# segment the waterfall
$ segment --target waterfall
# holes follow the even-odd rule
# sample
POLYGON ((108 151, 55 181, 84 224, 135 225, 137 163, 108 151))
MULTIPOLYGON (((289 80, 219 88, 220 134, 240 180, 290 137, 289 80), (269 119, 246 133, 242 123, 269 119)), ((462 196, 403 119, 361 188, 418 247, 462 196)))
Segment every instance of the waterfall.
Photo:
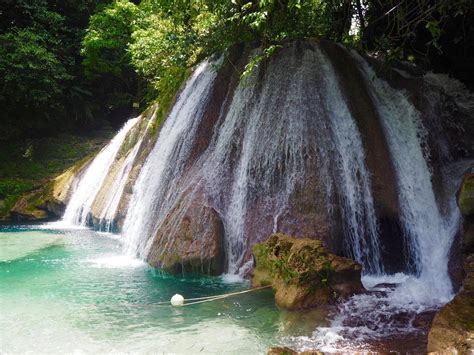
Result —
POLYGON ((181 174, 193 142, 196 137, 194 133, 202 117, 202 111, 205 106, 211 85, 216 76, 216 71, 212 63, 207 61, 198 66, 185 86, 168 116, 154 147, 146 161, 133 188, 133 193, 126 216, 122 233, 126 247, 128 253, 145 257, 148 241, 153 239, 155 229, 174 200, 167 193, 176 194, 180 191, 173 191, 168 188, 181 174))
POLYGON ((328 327, 318 327, 310 337, 288 337, 284 342, 300 351, 317 349, 324 352, 363 352, 369 349, 370 344, 383 344, 383 338, 392 339, 397 336, 403 339, 415 336, 423 337, 416 322, 416 316, 424 312, 435 310, 453 297, 452 285, 448 272, 449 253, 453 239, 459 228, 460 216, 456 203, 455 190, 461 181, 462 173, 472 161, 464 162, 458 166, 449 165, 451 171, 443 188, 449 197, 448 208, 441 209, 435 194, 427 140, 428 133, 423 123, 421 114, 410 101, 406 92, 392 88, 385 80, 378 78, 367 62, 356 52, 352 50, 351 54, 364 78, 366 86, 379 115, 395 170, 400 207, 400 219, 403 235, 398 237, 406 238, 408 274, 383 275, 375 273, 371 275, 364 275, 362 281, 365 287, 373 292, 355 295, 338 306, 338 310, 328 327), (392 284, 397 286, 385 288, 384 284, 392 284))
POLYGON ((384 269, 380 256, 379 233, 372 192, 370 177, 365 164, 365 154, 360 135, 355 122, 341 94, 341 90, 337 82, 336 74, 327 58, 318 50, 318 62, 323 69, 324 74, 320 78, 325 85, 325 97, 323 101, 327 106, 332 136, 335 146, 333 161, 336 171, 336 181, 341 202, 341 208, 345 229, 345 237, 346 249, 353 258, 362 265, 364 274, 384 274, 384 269))
POLYGON ((453 238, 459 226, 459 211, 455 204, 454 194, 450 201, 451 205, 447 216, 443 215, 437 203, 433 186, 426 141, 427 132, 422 123, 420 114, 410 102, 406 94, 402 91, 394 89, 385 81, 378 78, 368 64, 356 52, 352 52, 353 57, 357 60, 364 75, 372 96, 380 115, 394 165, 396 170, 401 212, 401 219, 404 235, 408 242, 409 253, 412 257, 411 269, 418 277, 411 279, 402 292, 406 292, 411 282, 415 283, 410 290, 414 293, 406 296, 414 298, 419 297, 425 302, 441 303, 446 302, 452 297, 452 289, 451 282, 448 272, 448 255, 453 238))
MULTIPOLYGON (((216 63, 207 61, 198 66, 177 98, 135 183, 122 234, 129 253, 146 257, 156 234, 172 210, 184 209, 197 194, 204 196, 200 203, 213 208, 222 220, 225 232, 226 271, 233 274, 244 273, 250 258, 250 247, 273 232, 286 231, 297 208, 295 196, 317 186, 312 193, 330 216, 336 211, 341 219, 346 252, 362 265, 364 275, 384 275, 385 271, 381 256, 380 232, 372 189, 371 175, 366 165, 366 155, 361 133, 348 105, 336 72, 328 56, 315 43, 306 43, 304 49, 294 44, 282 51, 240 85, 227 94, 204 149, 196 157, 193 153, 201 125, 206 125, 207 111, 217 76, 216 63), (337 201, 338 210, 331 209, 332 201, 337 201)), ((436 298, 450 299, 451 287, 447 270, 447 255, 456 227, 457 215, 444 216, 438 207, 432 184, 425 139, 426 133, 418 113, 403 92, 391 88, 385 81, 376 78, 365 61, 353 54, 365 80, 372 101, 379 116, 396 174, 403 234, 407 241, 409 271, 435 287, 436 298)), ((65 220, 85 225, 90 207, 125 136, 134 124, 131 120, 92 163, 83 176, 66 211, 65 220)), ((108 195, 99 217, 107 230, 117 210, 123 190, 142 142, 137 142, 129 152, 112 182, 112 193, 108 195)), ((162 253, 166 253, 166 246, 161 244, 162 253)))
MULTIPOLYGON (((129 252, 146 257, 155 233, 181 194, 203 189, 210 205, 218 212, 224 224, 227 271, 232 274, 243 273, 250 258, 248 251, 255 237, 261 239, 281 229, 284 215, 291 212, 293 195, 298 191, 304 191, 308 180, 320 179, 322 185, 317 194, 322 196, 324 207, 333 193, 337 193, 341 202, 348 252, 364 265, 364 271, 368 273, 383 273, 378 242, 378 231, 371 192, 370 176, 365 165, 365 154, 360 134, 339 87, 336 75, 329 61, 316 45, 301 52, 295 45, 270 61, 260 81, 256 73, 227 96, 228 110, 222 110, 207 148, 192 165, 188 165, 188 160, 216 74, 210 63, 205 62, 195 71, 176 101, 136 182, 122 233, 129 252)), ((162 252, 166 252, 166 246, 162 245, 162 252)))
POLYGON ((231 194, 220 199, 229 202, 222 208, 226 229, 226 251, 228 273, 237 273, 242 265, 249 238, 245 232, 248 207, 251 199, 259 198, 264 201, 259 205, 275 218, 272 232, 278 231, 278 216, 289 207, 288 203, 296 186, 304 185, 308 170, 319 169, 319 174, 328 195, 336 188, 341 198, 345 230, 348 241, 346 246, 350 254, 364 266, 364 272, 383 273, 378 242, 378 233, 371 192, 370 179, 365 164, 365 157, 360 135, 339 88, 333 68, 318 47, 305 51, 300 61, 294 47, 288 54, 283 54, 269 64, 261 91, 257 92, 255 81, 247 83, 235 93, 231 106, 218 135, 216 145, 207 158, 212 164, 204 169, 214 173, 207 176, 208 184, 225 187, 219 194, 231 194), (229 142, 234 140, 243 132, 239 162, 229 182, 221 179, 226 176, 232 151, 229 142), (309 154, 317 154, 316 159, 310 163, 309 154), (286 68, 292 68, 291 74, 286 68), (215 162, 223 162, 216 166, 215 162))
POLYGON ((146 124, 145 132, 136 132, 139 136, 132 149, 128 153, 121 164, 113 182, 109 190, 103 207, 102 207, 98 222, 100 231, 111 232, 114 230, 113 222, 117 212, 125 187, 127 183, 136 158, 142 145, 142 143, 149 129, 155 118, 155 114, 153 114, 146 124))
POLYGON ((74 226, 86 226, 88 223, 88 216, 92 205, 96 196, 105 180, 119 150, 128 133, 135 125, 138 121, 139 117, 128 120, 125 124, 107 146, 94 158, 80 178, 68 204, 64 215, 61 221, 61 225, 74 226))

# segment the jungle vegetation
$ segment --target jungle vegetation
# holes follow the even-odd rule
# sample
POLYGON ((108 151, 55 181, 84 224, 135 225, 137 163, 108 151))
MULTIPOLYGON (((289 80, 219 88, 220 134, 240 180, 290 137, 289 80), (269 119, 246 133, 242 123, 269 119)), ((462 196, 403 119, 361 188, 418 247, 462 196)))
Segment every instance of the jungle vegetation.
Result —
POLYGON ((152 101, 160 102, 163 114, 191 67, 204 58, 217 52, 224 53, 237 43, 262 46, 264 50, 252 58, 243 75, 247 74, 278 49, 282 42, 293 38, 321 37, 346 44, 390 60, 407 60, 427 69, 449 73, 473 87, 474 6, 471 0, 136 0, 1 0, 0 11, 0 140, 6 141, 14 139, 53 135, 67 131, 79 132, 95 129, 107 122, 116 127, 135 111, 139 111, 152 101))

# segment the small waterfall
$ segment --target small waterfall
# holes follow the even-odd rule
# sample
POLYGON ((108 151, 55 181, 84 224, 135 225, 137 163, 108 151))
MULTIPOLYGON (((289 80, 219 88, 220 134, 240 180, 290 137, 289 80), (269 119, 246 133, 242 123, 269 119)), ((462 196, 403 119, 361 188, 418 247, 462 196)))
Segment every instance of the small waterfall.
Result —
POLYGON ((423 318, 423 313, 433 311, 453 297, 452 285, 448 272, 449 251, 454 237, 459 228, 460 215, 455 200, 455 191, 462 178, 462 174, 472 161, 463 162, 449 165, 450 173, 443 188, 449 197, 447 208, 441 209, 435 195, 427 141, 428 131, 424 128, 421 115, 409 100, 407 93, 393 88, 384 80, 378 78, 367 62, 356 52, 352 50, 351 55, 357 62, 373 101, 378 111, 396 173, 400 203, 400 217, 403 229, 403 237, 407 240, 409 274, 382 275, 376 273, 362 277, 365 288, 372 292, 354 296, 340 305, 329 327, 318 327, 310 337, 289 337, 284 340, 286 344, 301 351, 317 349, 326 352, 363 352, 370 351, 370 344, 384 344, 384 339, 393 339, 399 337, 402 341, 416 337, 423 340, 423 325, 417 325, 417 317, 423 318), (384 287, 385 284, 397 285, 393 287, 384 287))
MULTIPOLYGON (((358 62, 361 69, 364 73, 374 101, 382 119, 382 125, 386 135, 393 162, 396 170, 401 212, 401 220, 412 258, 411 270, 419 277, 410 279, 416 284, 410 289, 414 294, 406 295, 413 298, 420 297, 423 302, 443 303, 448 301, 452 296, 452 288, 450 278, 448 274, 448 255, 453 238, 459 226, 459 212, 456 206, 454 193, 451 199, 449 212, 446 216, 442 214, 436 200, 433 186, 426 141, 427 132, 423 126, 420 114, 411 103, 404 92, 394 89, 386 82, 378 78, 368 64, 354 51, 353 56, 358 62)), ((407 292, 408 282, 402 292, 407 292)))
POLYGON ((113 221, 116 215, 123 193, 125 187, 128 181, 130 173, 138 153, 142 145, 142 143, 151 125, 154 122, 155 116, 154 113, 148 121, 144 133, 137 132, 136 134, 141 134, 133 147, 128 153, 121 164, 110 189, 105 202, 104 207, 102 207, 100 216, 99 217, 99 231, 112 232, 114 228, 113 221))
POLYGON ((128 120, 125 124, 111 141, 93 160, 80 178, 68 204, 63 218, 60 223, 69 226, 86 226, 88 223, 88 217, 90 210, 95 198, 101 187, 111 167, 120 148, 128 133, 135 125, 138 121, 139 117, 128 120))
POLYGON ((382 275, 384 271, 380 256, 379 233, 372 192, 370 176, 365 163, 365 154, 361 138, 354 119, 351 115, 337 82, 336 74, 328 59, 318 50, 317 55, 318 59, 317 63, 322 67, 323 74, 320 79, 325 85, 325 97, 321 100, 326 104, 330 122, 331 132, 335 147, 333 161, 336 171, 336 184, 338 189, 342 215, 345 228, 345 242, 348 253, 359 263, 363 266, 363 273, 382 275))
POLYGON ((210 88, 216 76, 216 71, 211 62, 203 62, 194 72, 182 91, 167 118, 154 147, 146 161, 135 184, 125 220, 122 234, 129 254, 145 257, 148 241, 153 239, 156 227, 174 201, 173 197, 166 195, 168 193, 177 195, 181 190, 168 189, 175 179, 179 179, 184 165, 195 137, 195 131, 202 117, 202 111, 205 106, 210 88))

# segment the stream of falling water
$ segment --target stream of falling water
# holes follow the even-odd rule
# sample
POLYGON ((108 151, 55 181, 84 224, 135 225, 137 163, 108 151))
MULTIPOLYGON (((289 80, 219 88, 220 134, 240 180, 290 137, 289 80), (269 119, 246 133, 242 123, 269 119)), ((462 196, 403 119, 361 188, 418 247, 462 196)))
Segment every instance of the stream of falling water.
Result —
POLYGON ((130 255, 146 257, 148 241, 153 239, 155 230, 160 221, 175 201, 167 194, 175 178, 180 176, 195 137, 195 131, 202 117, 202 110, 204 109, 211 86, 216 76, 216 71, 211 62, 203 62, 194 72, 179 96, 160 132, 156 143, 145 163, 134 186, 132 199, 129 205, 122 233, 127 251, 130 255))
POLYGON ((93 160, 80 178, 67 206, 62 220, 57 224, 64 227, 73 226, 86 226, 88 222, 88 215, 92 205, 109 171, 122 144, 128 133, 135 125, 138 121, 139 117, 128 120, 122 128, 111 141, 93 160))
POLYGON ((342 351, 367 351, 371 344, 382 344, 389 339, 395 337, 408 341, 417 339, 424 330, 417 321, 424 314, 428 314, 447 302, 454 296, 448 270, 449 251, 454 237, 459 228, 460 215, 455 200, 455 187, 459 185, 465 166, 450 167, 460 173, 453 173, 447 187, 450 198, 448 202, 447 214, 443 215, 437 203, 431 180, 431 173, 427 158, 425 138, 427 134, 421 120, 420 114, 410 102, 405 93, 394 89, 385 81, 377 77, 366 61, 354 51, 352 55, 358 63, 381 119, 391 155, 396 170, 403 230, 412 257, 411 274, 386 275, 375 273, 361 278, 368 293, 354 296, 347 301, 339 305, 329 327, 318 327, 310 337, 290 337, 283 341, 299 350, 342 351))
POLYGON ((120 168, 112 184, 104 206, 99 217, 99 230, 105 232, 113 232, 114 230, 113 222, 119 206, 126 183, 127 184, 131 170, 141 147, 142 147, 142 143, 148 131, 155 119, 155 114, 153 114, 146 124, 145 132, 136 132, 140 135, 133 147, 126 156, 124 161, 120 166, 120 168))

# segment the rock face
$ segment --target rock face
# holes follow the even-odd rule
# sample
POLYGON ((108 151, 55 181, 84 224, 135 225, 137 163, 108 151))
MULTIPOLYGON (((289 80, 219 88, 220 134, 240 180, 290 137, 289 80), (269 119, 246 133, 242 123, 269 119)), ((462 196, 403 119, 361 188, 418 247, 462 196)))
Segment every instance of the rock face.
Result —
POLYGON ((459 257, 464 259, 464 278, 461 292, 458 293, 453 300, 444 306, 435 317, 428 338, 428 351, 430 352, 443 354, 448 353, 471 354, 474 349, 474 174, 470 173, 465 175, 458 196, 458 205, 465 218, 464 227, 464 238, 459 257))
POLYGON ((334 302, 341 298, 346 298, 364 289, 360 281, 361 273, 361 266, 351 260, 331 254, 322 246, 321 241, 304 238, 299 240, 283 234, 274 234, 265 242, 256 244, 253 249, 253 253, 255 260, 255 268, 253 272, 252 283, 253 287, 272 285, 275 292, 275 300, 279 307, 290 310, 297 310, 334 302))
POLYGON ((198 272, 203 274, 216 275, 221 274, 224 270, 224 228, 220 218, 214 209, 203 204, 204 198, 194 195, 187 195, 177 203, 173 209, 167 215, 157 232, 146 260, 149 264, 170 273, 198 272))
POLYGON ((428 352, 432 352, 442 354, 452 353, 465 354, 471 354, 474 349, 474 256, 472 253, 465 261, 465 270, 467 274, 463 284, 464 288, 453 300, 443 307, 439 313, 435 316, 428 338, 428 352))
POLYGON ((58 217, 61 217, 72 194, 75 181, 79 178, 92 159, 92 155, 80 161, 62 174, 54 179, 51 187, 50 194, 45 201, 45 206, 47 211, 58 217))
POLYGON ((40 209, 28 200, 34 199, 35 193, 23 197, 18 200, 15 204, 10 213, 12 220, 17 221, 45 221, 50 219, 48 212, 44 210, 40 209))

